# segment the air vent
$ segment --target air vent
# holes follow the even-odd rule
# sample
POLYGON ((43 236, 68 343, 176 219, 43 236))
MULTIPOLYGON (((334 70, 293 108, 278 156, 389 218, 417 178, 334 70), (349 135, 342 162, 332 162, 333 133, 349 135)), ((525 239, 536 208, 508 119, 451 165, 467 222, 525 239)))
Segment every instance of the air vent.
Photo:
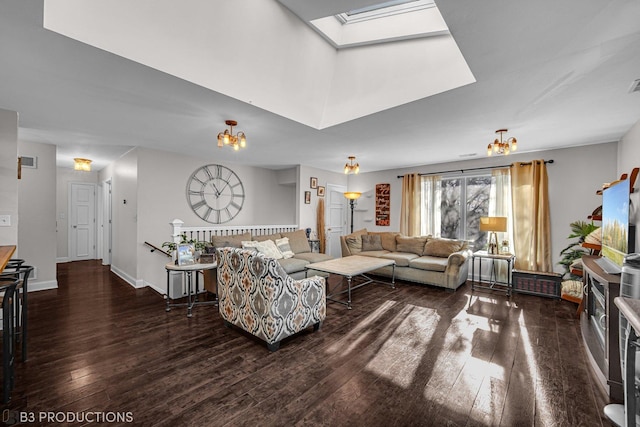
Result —
POLYGON ((640 92, 640 79, 636 79, 632 84, 629 90, 629 93, 638 92, 640 92))
POLYGON ((36 169, 37 167, 37 157, 29 156, 21 156, 21 166, 24 168, 31 168, 36 169))

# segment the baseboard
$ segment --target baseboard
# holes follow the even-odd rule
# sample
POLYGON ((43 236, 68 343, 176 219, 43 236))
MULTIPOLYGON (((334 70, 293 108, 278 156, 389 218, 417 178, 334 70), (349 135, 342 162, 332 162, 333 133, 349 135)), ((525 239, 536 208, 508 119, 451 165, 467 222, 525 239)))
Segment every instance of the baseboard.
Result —
POLYGON ((157 285, 150 282, 146 282, 145 280, 145 286, 149 287, 159 294, 163 296, 166 295, 166 285, 164 286, 157 286, 157 285))
POLYGON ((28 288, 29 292, 36 291, 56 289, 58 288, 58 284, 57 280, 48 280, 50 281, 45 281, 33 282, 29 281, 28 286, 28 288))
POLYGON ((145 285, 144 281, 140 279, 136 279, 132 277, 117 267, 113 265, 111 265, 111 271, 115 274, 133 287, 137 289, 138 288, 143 288, 145 285))
POLYGON ((56 263, 65 263, 70 262, 70 261, 69 257, 58 257, 60 258, 56 258, 56 263))

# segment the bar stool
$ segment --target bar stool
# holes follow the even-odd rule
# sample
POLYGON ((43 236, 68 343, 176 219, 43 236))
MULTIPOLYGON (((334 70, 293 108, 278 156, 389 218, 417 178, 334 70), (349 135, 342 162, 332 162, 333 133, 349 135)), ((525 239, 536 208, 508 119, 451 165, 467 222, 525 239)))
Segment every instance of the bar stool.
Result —
POLYGON ((12 265, 13 271, 3 271, 0 275, 0 283, 7 281, 18 281, 15 291, 15 302, 13 306, 16 325, 13 335, 16 342, 21 342, 22 346, 21 351, 21 356, 24 363, 27 359, 27 338, 28 308, 27 304, 28 298, 28 280, 35 267, 23 265, 24 260, 17 260, 21 262, 12 265))
POLYGON ((15 379, 15 339, 14 334, 15 330, 14 317, 14 310, 13 306, 15 298, 15 293, 19 280, 11 282, 6 282, 0 285, 0 290, 3 294, 0 297, 0 304, 2 308, 3 325, 2 336, 3 353, 2 358, 3 382, 3 403, 5 404, 9 402, 11 396, 11 392, 14 387, 15 379))

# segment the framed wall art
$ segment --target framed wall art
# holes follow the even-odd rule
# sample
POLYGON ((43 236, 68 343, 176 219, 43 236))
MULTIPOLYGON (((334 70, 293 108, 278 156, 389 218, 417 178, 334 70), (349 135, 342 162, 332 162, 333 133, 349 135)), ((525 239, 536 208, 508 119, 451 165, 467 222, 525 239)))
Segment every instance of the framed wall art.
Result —
POLYGON ((310 188, 312 189, 316 189, 318 184, 318 179, 315 177, 310 177, 310 188))
POLYGON ((317 195, 320 197, 324 197, 325 193, 325 187, 323 186, 318 186, 317 189, 317 195))
POLYGON ((311 200, 311 193, 310 191, 306 191, 305 190, 304 195, 305 204, 310 204, 311 200))
POLYGON ((376 226, 390 226, 390 184, 386 183, 387 184, 376 184, 375 191, 375 220, 376 226))

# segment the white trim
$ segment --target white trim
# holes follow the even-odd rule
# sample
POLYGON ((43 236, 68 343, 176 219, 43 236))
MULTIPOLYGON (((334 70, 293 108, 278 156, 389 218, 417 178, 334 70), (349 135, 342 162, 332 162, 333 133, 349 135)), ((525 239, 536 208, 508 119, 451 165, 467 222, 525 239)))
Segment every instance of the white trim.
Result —
POLYGON ((58 284, 57 280, 48 280, 50 281, 32 282, 34 283, 30 282, 28 284, 29 292, 32 292, 46 290, 56 289, 58 288, 58 284))
POLYGON ((118 268, 117 266, 111 265, 111 272, 112 272, 129 284, 133 287, 137 289, 145 287, 145 282, 141 279, 136 279, 118 268))
POLYGON ((56 263, 66 263, 71 261, 69 257, 60 257, 56 258, 56 263))
POLYGON ((166 284, 163 286, 159 286, 155 284, 150 282, 144 281, 144 286, 150 288, 162 296, 166 296, 166 284))

